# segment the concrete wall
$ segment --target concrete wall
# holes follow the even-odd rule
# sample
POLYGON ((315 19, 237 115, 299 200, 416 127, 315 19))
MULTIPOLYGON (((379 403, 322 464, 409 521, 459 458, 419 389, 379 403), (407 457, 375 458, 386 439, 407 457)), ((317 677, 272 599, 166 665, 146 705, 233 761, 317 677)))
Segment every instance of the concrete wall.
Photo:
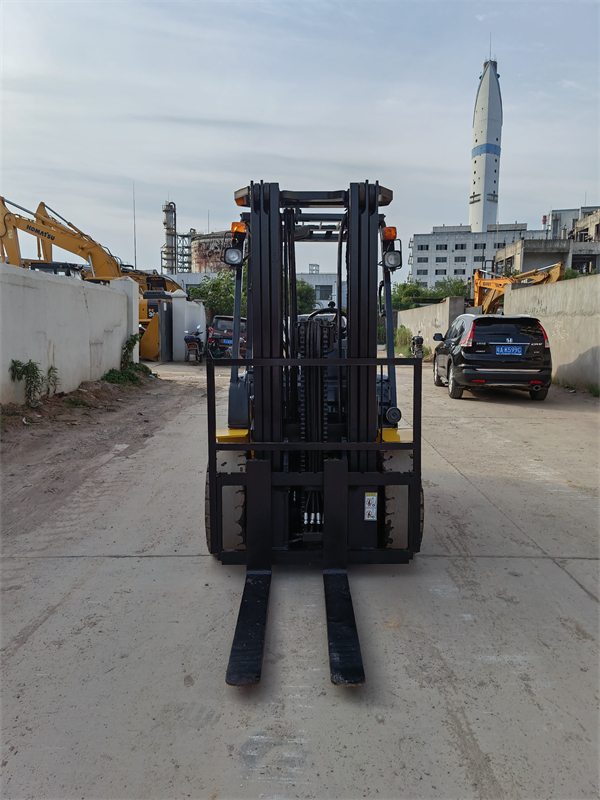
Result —
POLYGON ((137 284, 127 277, 114 282, 111 288, 84 282, 79 279, 46 274, 0 263, 0 403, 24 403, 24 382, 11 382, 9 368, 12 359, 37 362, 44 375, 51 364, 57 368, 60 382, 58 390, 66 392, 75 390, 82 381, 99 379, 109 368, 119 368, 122 348, 128 336, 137 331, 138 303, 137 284))
POLYGON ((439 332, 445 334, 456 317, 464 312, 464 297, 450 297, 438 304, 398 312, 398 327, 404 325, 414 336, 420 330, 424 340, 424 346, 433 350, 436 344, 433 340, 434 333, 439 332))
POLYGON ((571 280, 539 286, 520 286, 516 284, 506 286, 504 305, 504 315, 528 314, 538 318, 546 331, 550 342, 553 366, 553 375, 558 379, 581 385, 591 382, 600 384, 600 275, 590 275, 571 280))
POLYGON ((172 294, 173 322, 173 362, 185 362, 185 344, 184 339, 185 331, 194 332, 197 326, 201 325, 201 338, 206 346, 206 316, 204 304, 200 301, 188 301, 184 291, 177 291, 172 294))

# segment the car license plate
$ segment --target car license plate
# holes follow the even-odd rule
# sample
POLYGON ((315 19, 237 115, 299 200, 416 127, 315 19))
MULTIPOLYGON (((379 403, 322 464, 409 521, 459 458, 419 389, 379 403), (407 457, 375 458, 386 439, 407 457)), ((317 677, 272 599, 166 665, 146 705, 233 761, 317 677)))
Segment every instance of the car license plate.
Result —
POLYGON ((232 344, 232 339, 225 339, 222 341, 226 344, 232 344))
POLYGON ((496 355, 522 355, 522 346, 502 345, 504 346, 496 346, 496 355))

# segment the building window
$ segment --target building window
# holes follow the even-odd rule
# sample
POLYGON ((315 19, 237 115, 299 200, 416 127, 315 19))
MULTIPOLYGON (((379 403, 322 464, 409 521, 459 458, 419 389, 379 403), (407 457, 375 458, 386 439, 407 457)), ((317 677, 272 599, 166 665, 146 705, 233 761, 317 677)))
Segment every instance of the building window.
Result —
POLYGON ((458 243, 456 244, 455 245, 455 250, 466 250, 466 243, 458 243))
POLYGON ((309 274, 319 274, 320 265, 319 264, 309 263, 309 274))
POLYGON ((447 244, 437 244, 436 246, 436 250, 440 251, 441 250, 447 250, 447 244))
POLYGON ((484 249, 486 248, 486 244, 484 243, 475 243, 474 245, 474 249, 484 249))
POLYGON ((443 263, 447 262, 447 257, 436 257, 436 263, 443 263))
POLYGON ((427 244, 419 244, 416 248, 420 251, 425 250, 429 250, 429 245, 427 244))
POLYGON ((500 243, 498 242, 499 243, 494 243, 494 248, 497 249, 502 249, 506 246, 505 242, 500 243))
POLYGON ((436 269, 435 271, 435 275, 446 275, 446 269, 436 269))
POLYGON ((316 300, 323 301, 328 301, 332 299, 332 293, 333 285, 315 285, 316 295, 316 300))
POLYGON ((417 275, 428 275, 428 270, 426 269, 418 269, 417 271, 417 275))
POLYGON ((485 257, 483 256, 475 256, 473 259, 474 262, 483 262, 485 261, 485 257))
POLYGON ((417 257, 417 263, 428 263, 428 257, 417 257))
POLYGON ((454 269, 454 275, 465 275, 465 269, 454 269))
POLYGON ((454 262, 457 263, 465 263, 466 261, 466 256, 455 256, 454 258, 454 262))

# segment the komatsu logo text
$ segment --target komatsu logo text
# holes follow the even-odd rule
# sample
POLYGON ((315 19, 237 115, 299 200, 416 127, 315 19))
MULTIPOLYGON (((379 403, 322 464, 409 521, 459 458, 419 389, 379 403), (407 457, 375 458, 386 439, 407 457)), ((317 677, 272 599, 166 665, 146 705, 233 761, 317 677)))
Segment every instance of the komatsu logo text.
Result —
POLYGON ((53 241, 55 238, 55 236, 48 233, 40 230, 30 225, 26 225, 26 230, 31 232, 41 237, 49 239, 53 241))

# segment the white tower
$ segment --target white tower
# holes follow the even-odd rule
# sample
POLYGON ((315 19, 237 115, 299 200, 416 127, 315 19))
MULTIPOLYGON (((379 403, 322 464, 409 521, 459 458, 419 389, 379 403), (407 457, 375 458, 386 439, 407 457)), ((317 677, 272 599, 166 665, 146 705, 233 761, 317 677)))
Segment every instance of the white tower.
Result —
POLYGON ((485 61, 476 98, 473 121, 473 143, 469 222, 472 232, 487 232, 487 226, 497 224, 498 193, 502 119, 502 103, 497 70, 497 61, 485 61))

